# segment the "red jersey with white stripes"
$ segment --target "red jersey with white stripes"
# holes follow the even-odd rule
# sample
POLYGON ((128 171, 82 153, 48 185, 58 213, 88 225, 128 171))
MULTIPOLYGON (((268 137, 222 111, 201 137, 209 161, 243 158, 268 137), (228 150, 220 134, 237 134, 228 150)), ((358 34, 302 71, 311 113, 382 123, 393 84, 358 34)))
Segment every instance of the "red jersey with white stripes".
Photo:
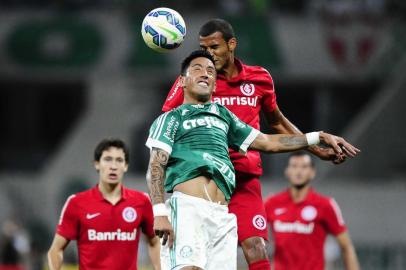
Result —
MULTIPOLYGON (((217 74, 216 88, 213 94, 212 101, 220 104, 226 107, 246 123, 259 130, 260 128, 260 111, 271 112, 276 109, 276 98, 273 81, 271 76, 267 70, 258 66, 249 66, 244 64, 239 60, 235 58, 235 63, 239 71, 237 76, 228 80, 221 74, 217 74)), ((257 151, 248 151, 245 156, 235 151, 230 149, 230 157, 237 173, 241 172, 260 176, 262 173, 262 168, 260 156, 257 151)), ((163 111, 168 111, 182 104, 184 99, 183 90, 178 78, 172 87, 162 108, 163 111)))
POLYGON ((324 196, 310 189, 305 200, 299 203, 293 202, 289 190, 280 193, 270 197, 266 200, 265 205, 268 221, 270 224, 275 247, 273 259, 273 269, 278 270, 324 270, 324 245, 327 234, 331 234, 335 236, 347 230, 339 207, 333 198, 324 196))
POLYGON ((62 211, 57 229, 58 234, 69 240, 77 240, 79 259, 79 268, 82 270, 94 269, 95 270, 108 270, 137 269, 137 262, 138 246, 140 235, 139 228, 149 237, 154 237, 152 206, 148 196, 144 193, 122 187, 122 198, 114 205, 104 199, 97 186, 89 190, 70 196, 67 200, 62 211))

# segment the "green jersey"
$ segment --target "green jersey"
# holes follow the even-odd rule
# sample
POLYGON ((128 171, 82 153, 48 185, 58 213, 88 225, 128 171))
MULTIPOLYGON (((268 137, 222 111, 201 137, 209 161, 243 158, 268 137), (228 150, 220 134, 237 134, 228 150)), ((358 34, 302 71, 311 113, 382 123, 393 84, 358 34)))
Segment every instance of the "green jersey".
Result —
POLYGON ((165 183, 164 185, 166 192, 172 192, 176 185, 199 176, 205 176, 214 180, 218 187, 224 194, 228 201, 235 188, 235 173, 234 168, 230 160, 228 148, 230 147, 245 154, 249 145, 253 142, 258 135, 259 131, 246 124, 226 108, 221 105, 213 103, 205 104, 184 104, 168 112, 161 115, 155 120, 150 129, 149 136, 146 144, 150 149, 157 148, 164 150, 170 154, 167 166, 165 183))

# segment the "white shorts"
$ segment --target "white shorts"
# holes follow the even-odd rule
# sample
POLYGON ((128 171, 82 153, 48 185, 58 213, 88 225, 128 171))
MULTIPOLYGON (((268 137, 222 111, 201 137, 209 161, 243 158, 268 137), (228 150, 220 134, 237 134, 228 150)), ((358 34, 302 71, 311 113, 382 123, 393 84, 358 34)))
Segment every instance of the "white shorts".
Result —
POLYGON ((162 270, 169 270, 180 269, 184 266, 196 266, 206 270, 236 270, 237 266, 237 224, 235 215, 228 213, 228 207, 199 198, 175 191, 170 199, 166 201, 166 205, 170 214, 170 221, 173 227, 175 234, 175 239, 173 247, 170 250, 167 245, 161 247, 161 262, 162 270))

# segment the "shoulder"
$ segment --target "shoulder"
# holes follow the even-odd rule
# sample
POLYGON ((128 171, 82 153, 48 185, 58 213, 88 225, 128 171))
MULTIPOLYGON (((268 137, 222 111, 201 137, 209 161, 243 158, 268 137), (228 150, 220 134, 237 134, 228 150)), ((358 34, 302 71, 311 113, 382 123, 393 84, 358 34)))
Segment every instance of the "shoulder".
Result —
POLYGON ((66 211, 71 213, 75 213, 77 210, 82 208, 83 206, 88 204, 91 198, 90 194, 92 190, 87 190, 85 191, 76 193, 71 195, 66 198, 64 205, 62 209, 62 214, 66 211))
POLYGON ((165 117, 178 115, 182 108, 182 105, 179 106, 168 111, 164 113, 163 113, 157 117, 157 119, 161 118, 165 118, 165 117))
POLYGON ((78 204, 83 202, 87 202, 91 197, 91 195, 92 189, 88 189, 90 190, 87 190, 70 195, 67 199, 67 203, 78 204))
POLYGON ((179 118, 181 114, 182 106, 181 104, 181 106, 171 109, 171 110, 161 114, 157 117, 156 118, 153 124, 153 126, 158 126, 164 123, 172 120, 173 121, 179 118))
POLYGON ((272 77, 270 73, 266 68, 259 66, 252 66, 243 64, 246 76, 250 79, 264 80, 268 80, 272 81, 272 77))
POLYGON ((218 107, 221 112, 231 112, 228 108, 223 105, 222 105, 218 103, 211 103, 214 105, 218 107))
POLYGON ((313 192, 312 197, 313 204, 314 203, 318 205, 322 208, 334 208, 338 206, 334 198, 317 192, 313 192))
POLYGON ((151 204, 149 196, 146 192, 141 191, 133 189, 127 188, 125 188, 126 194, 128 198, 137 200, 138 202, 142 202, 146 204, 151 204))
POLYGON ((282 202, 288 199, 288 195, 286 191, 282 191, 275 194, 269 195, 265 201, 265 205, 269 207, 270 206, 275 204, 276 203, 282 202))

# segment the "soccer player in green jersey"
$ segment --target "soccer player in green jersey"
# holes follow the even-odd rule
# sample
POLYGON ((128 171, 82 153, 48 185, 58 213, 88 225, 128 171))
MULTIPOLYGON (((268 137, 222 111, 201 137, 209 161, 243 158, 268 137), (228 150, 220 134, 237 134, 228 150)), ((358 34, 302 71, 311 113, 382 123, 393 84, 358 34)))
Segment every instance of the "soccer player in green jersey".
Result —
POLYGON ((248 148, 270 153, 293 151, 321 142, 332 147, 337 154, 353 157, 360 151, 342 138, 323 132, 314 132, 301 135, 292 135, 284 134, 270 135, 264 134, 241 121, 225 107, 211 102, 211 95, 215 89, 216 71, 213 59, 207 52, 199 50, 192 53, 182 63, 180 79, 184 90, 184 104, 158 117, 152 125, 146 145, 151 149, 147 179, 154 212, 154 231, 162 239, 161 259, 162 269, 176 270, 210 269, 236 270, 237 242, 237 228, 235 215, 228 213, 227 204, 235 186, 235 173, 229 157, 229 146, 245 154, 248 148), (165 204, 164 191, 174 194, 165 204))

